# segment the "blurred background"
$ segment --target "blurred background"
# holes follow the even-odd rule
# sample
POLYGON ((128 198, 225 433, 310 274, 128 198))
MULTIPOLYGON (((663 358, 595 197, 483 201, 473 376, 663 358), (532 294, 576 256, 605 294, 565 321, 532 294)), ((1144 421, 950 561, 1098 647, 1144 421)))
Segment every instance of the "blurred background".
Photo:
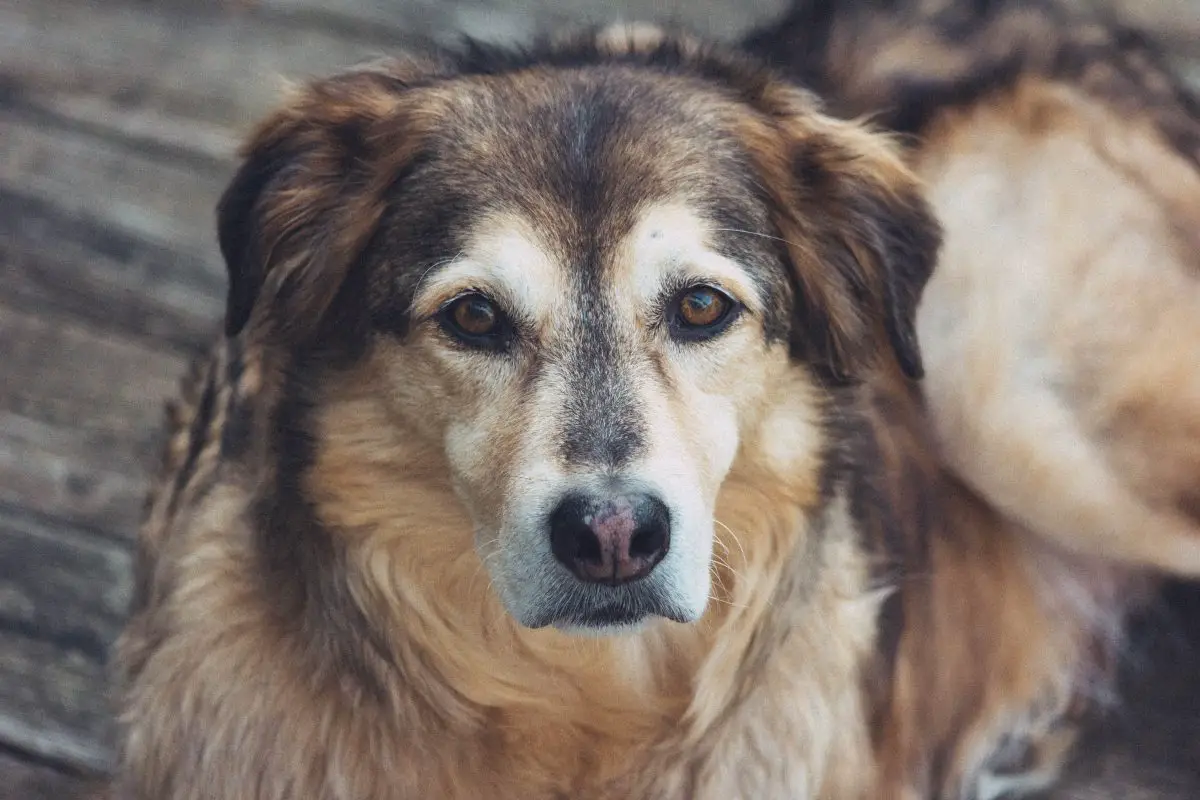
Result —
MULTIPOLYGON (((464 33, 487 39, 524 39, 541 30, 582 21, 649 19, 677 22, 708 36, 729 39, 781 12, 784 0, 50 0, 0 0, 0 800, 73 797, 90 776, 104 773, 113 757, 105 652, 121 627, 130 592, 132 544, 149 470, 156 463, 161 406, 186 366, 219 327, 226 283, 213 228, 213 204, 232 173, 238 140, 273 104, 284 80, 328 73, 423 38, 446 39, 464 33)), ((1179 790, 1170 798, 1200 797, 1200 660, 1192 659, 1185 629, 1200 616, 1193 596, 1180 592, 1173 612, 1157 622, 1130 681, 1135 701, 1107 735, 1096 740, 1065 798, 1135 797, 1106 791, 1105 776, 1148 770, 1179 790)), ((1131 19, 1167 41, 1183 70, 1200 85, 1200 0, 1113 0, 1131 19)))

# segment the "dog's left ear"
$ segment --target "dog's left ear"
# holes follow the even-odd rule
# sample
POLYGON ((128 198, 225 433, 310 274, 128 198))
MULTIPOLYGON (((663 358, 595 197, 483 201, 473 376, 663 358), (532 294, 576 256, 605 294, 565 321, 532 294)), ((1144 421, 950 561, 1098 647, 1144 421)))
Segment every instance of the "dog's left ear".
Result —
POLYGON ((791 351, 837 383, 853 382, 881 358, 892 357, 910 379, 922 378, 923 368, 914 322, 921 293, 936 263, 942 233, 915 175, 905 166, 893 141, 856 123, 835 120, 815 110, 813 99, 797 89, 775 90, 771 124, 751 131, 749 147, 772 206, 776 226, 785 241, 797 293, 791 338, 791 351))
POLYGON ((409 84, 423 74, 424 64, 396 62, 344 74, 305 86, 260 126, 244 150, 245 160, 222 197, 217 210, 219 239, 229 278, 225 333, 234 337, 249 326, 287 344, 304 343, 314 336, 386 208, 384 195, 412 161, 421 145, 421 110, 406 102, 409 84))

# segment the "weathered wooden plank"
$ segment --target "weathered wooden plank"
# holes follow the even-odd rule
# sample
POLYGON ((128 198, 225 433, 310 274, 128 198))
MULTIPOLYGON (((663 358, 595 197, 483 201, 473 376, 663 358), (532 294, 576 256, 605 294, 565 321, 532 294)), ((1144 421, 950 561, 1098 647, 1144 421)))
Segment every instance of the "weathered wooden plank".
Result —
MULTIPOLYGON (((392 31, 398 36, 414 30, 413 19, 421 21, 420 30, 432 32, 434 39, 446 39, 460 32, 490 40, 523 39, 537 32, 564 26, 624 20, 647 20, 675 23, 709 37, 732 40, 753 25, 767 21, 782 13, 790 0, 714 0, 611 0, 602 4, 591 0, 420 0, 398 3, 393 0, 253 0, 253 7, 277 14, 284 18, 353 33, 361 30, 392 31)), ((1102 5, 1116 10, 1123 19, 1159 34, 1174 46, 1200 53, 1200 4, 1193 0, 1078 0, 1083 5, 1102 5)))
MULTIPOLYGON (((100 532, 108 536, 133 540, 147 486, 147 475, 156 457, 141 437, 82 430, 77 427, 51 424, 0 409, 0 504, 22 508, 32 513, 100 532)), ((158 419, 147 419, 145 437, 154 437, 158 419)))
POLYGON ((218 128, 242 131, 277 103, 283 80, 329 73, 402 45, 392 34, 369 41, 319 27, 277 21, 255 11, 251 3, 241 14, 229 10, 229 3, 149 3, 121 0, 97 3, 86 0, 6 0, 0 7, 0 73, 6 85, 32 94, 100 98, 117 112, 156 113, 165 118, 205 121, 218 128))
POLYGON ((98 788, 95 782, 62 772, 47 766, 36 764, 15 753, 0 751, 0 800, 87 800, 88 796, 98 788))
MULTIPOLYGON (((226 0, 226 10, 245 18, 253 18, 292 31, 322 31, 348 41, 370 46, 393 48, 399 43, 438 38, 453 33, 454 7, 459 3, 455 0, 333 0, 325 3, 290 0, 226 0)), ((190 11, 205 6, 205 0, 167 0, 173 5, 190 11)), ((507 15, 511 17, 523 16, 519 3, 508 3, 507 15)), ((485 0, 473 4, 480 6, 491 5, 485 0)))
POLYGON ((98 330, 109 330, 190 354, 198 351, 218 329, 223 310, 225 278, 205 261, 170 249, 62 209, 53 203, 0 188, 0 298, 24 310, 73 319, 98 330))
POLYGON ((203 170, 227 170, 235 158, 242 137, 233 129, 201 120, 172 116, 155 109, 120 104, 102 96, 61 91, 38 92, 36 87, 25 85, 6 75, 0 86, 0 107, 22 111, 36 121, 120 141, 144 154, 153 153, 194 165, 203 170))
POLYGON ((398 51, 420 38, 451 39, 463 32, 486 39, 522 39, 539 30, 585 21, 601 23, 618 17, 676 19, 705 32, 727 35, 782 8, 785 0, 750 0, 738 4, 659 2, 646 11, 644 0, 623 0, 615 7, 574 0, 566 4, 551 0, 514 3, 426 0, 399 3, 386 0, 335 0, 329 4, 307 0, 269 0, 225 4, 180 0, 150 4, 121 0, 95 3, 84 0, 5 0, 0 9, 0 81, 3 91, 83 123, 104 126, 151 141, 191 148, 208 156, 223 157, 245 129, 277 102, 283 80, 328 73, 382 53, 398 51), (197 131, 188 121, 202 123, 197 131))
POLYGON ((157 350, 140 341, 25 312, 0 302, 0 342, 5 342, 6 352, 0 363, 0 408, 34 419, 87 431, 127 437, 142 451, 153 436, 145 431, 157 422, 164 399, 173 393, 186 360, 178 355, 157 350))
POLYGON ((108 693, 109 679, 104 663, 76 650, 66 649, 59 643, 25 636, 18 630, 5 630, 0 658, 0 741, 14 743, 23 750, 81 768, 102 771, 111 770, 113 754, 113 717, 108 693))
POLYGON ((213 208, 232 170, 204 171, 168 159, 155 157, 119 140, 107 139, 59 127, 7 109, 0 111, 0 187, 56 206, 66 213, 89 218, 120 231, 128 232, 166 247, 172 247, 205 263, 215 276, 222 270, 213 235, 213 208))
POLYGON ((535 33, 564 26, 626 20, 675 22, 705 35, 732 39, 750 26, 782 12, 789 0, 742 0, 738 2, 699 2, 692 0, 614 0, 600 4, 591 0, 522 0, 515 2, 468 0, 420 0, 401 3, 387 0, 255 0, 256 7, 297 18, 316 21, 348 30, 355 30, 351 23, 401 33, 412 29, 412 20, 419 20, 433 32, 435 38, 447 38, 463 33, 489 40, 523 39, 535 33))
POLYGON ((99 770, 110 767, 112 755, 112 720, 108 694, 107 653, 123 622, 131 593, 131 556, 129 548, 57 525, 52 526, 0 506, 0 637, 0 740, 41 757, 99 770))
POLYGON ((0 302, 0 341, 5 343, 5 356, 0 361, 0 500, 119 537, 131 537, 139 517, 147 472, 156 461, 164 400, 175 393, 178 378, 186 367, 187 357, 157 350, 139 341, 91 329, 60 319, 18 311, 0 302))

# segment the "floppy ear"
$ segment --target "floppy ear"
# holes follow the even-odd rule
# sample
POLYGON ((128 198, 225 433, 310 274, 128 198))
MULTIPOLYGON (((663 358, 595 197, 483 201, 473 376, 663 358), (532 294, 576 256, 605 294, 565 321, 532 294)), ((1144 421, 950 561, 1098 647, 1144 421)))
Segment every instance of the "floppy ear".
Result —
POLYGON ((420 141, 403 103, 408 75, 380 70, 349 73, 304 87, 289 103, 262 124, 244 149, 245 160, 223 195, 217 209, 219 239, 229 278, 225 333, 233 337, 249 326, 265 325, 295 344, 312 336, 377 225, 384 208, 384 194, 412 158, 420 141))
POLYGON ((790 347, 795 356, 807 360, 834 382, 856 381, 877 359, 892 357, 910 379, 922 378, 923 370, 914 321, 922 290, 935 266, 942 233, 916 178, 903 164, 892 142, 885 136, 867 131, 859 124, 834 120, 813 110, 813 102, 803 91, 777 89, 771 130, 755 132, 751 148, 795 277, 796 295, 790 347))

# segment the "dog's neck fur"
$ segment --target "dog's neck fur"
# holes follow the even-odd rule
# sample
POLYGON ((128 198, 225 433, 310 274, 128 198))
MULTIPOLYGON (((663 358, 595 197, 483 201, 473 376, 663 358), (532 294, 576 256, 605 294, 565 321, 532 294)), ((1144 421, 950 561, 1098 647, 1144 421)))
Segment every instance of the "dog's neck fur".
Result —
POLYGON ((387 689, 380 696, 403 699, 394 711, 402 729, 457 737, 467 750, 482 748, 487 772, 503 769, 503 784, 535 793, 608 784, 615 794, 637 789, 686 793, 700 782, 729 780, 694 763, 685 775, 670 753, 711 739, 711 748, 756 750, 754 743, 737 741, 736 716, 753 713, 761 681, 796 697, 797 710, 786 738, 812 741, 814 759, 803 765, 761 764, 760 771, 794 771, 796 789, 814 793, 836 781, 862 781, 865 765, 846 765, 841 779, 819 770, 821 752, 832 763, 837 752, 864 752, 861 730, 822 730, 831 707, 861 702, 854 675, 871 651, 877 599, 865 595, 868 568, 859 557, 845 502, 833 502, 819 520, 817 492, 796 482, 813 478, 800 469, 781 475, 780 466, 738 460, 724 485, 716 514, 736 529, 718 531, 713 596, 704 619, 692 626, 657 620, 637 635, 591 639, 520 627, 499 604, 473 546, 472 525, 452 487, 443 455, 393 416, 375 389, 329 380, 309 420, 317 446, 300 484, 315 516, 316 535, 330 536, 340 553, 347 599, 376 633, 374 645, 359 651, 369 673, 387 689), (807 647, 804 674, 772 675, 770 653, 777 647, 807 647), (641 788, 621 784, 632 774, 656 776, 661 785, 641 788), (823 632, 831 627, 872 633, 831 642, 823 632), (676 770, 630 770, 630 762, 674 764, 676 770), (560 774, 573 763, 576 775, 560 774))

